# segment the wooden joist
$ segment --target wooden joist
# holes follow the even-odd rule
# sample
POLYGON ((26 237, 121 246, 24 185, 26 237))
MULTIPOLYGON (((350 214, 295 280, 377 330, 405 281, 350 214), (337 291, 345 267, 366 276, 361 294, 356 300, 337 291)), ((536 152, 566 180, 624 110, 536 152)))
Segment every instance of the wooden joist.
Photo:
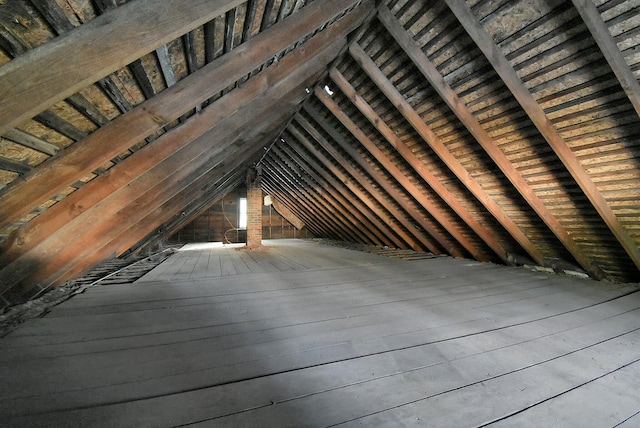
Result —
MULTIPOLYGON (((320 0, 306 7, 295 15, 269 28, 249 41, 237 47, 230 53, 221 57, 149 100, 94 132, 78 144, 71 146, 54 159, 41 166, 22 182, 11 187, 0 199, 0 228, 19 219, 65 187, 81 178, 130 147, 155 132, 230 85, 303 37, 316 28, 336 17, 347 8, 354 6, 357 0, 343 0, 331 2, 332 7, 326 7, 328 0, 320 0)), ((358 10, 333 25, 341 29, 342 34, 347 34, 361 23, 367 11, 371 9, 372 2, 365 2, 358 10)), ((4 90, 4 86, 11 84, 11 76, 5 67, 0 68, 0 95, 4 90)), ((123 6, 115 9, 109 14, 128 9, 123 6)), ((74 32, 75 38, 81 37, 74 32)))

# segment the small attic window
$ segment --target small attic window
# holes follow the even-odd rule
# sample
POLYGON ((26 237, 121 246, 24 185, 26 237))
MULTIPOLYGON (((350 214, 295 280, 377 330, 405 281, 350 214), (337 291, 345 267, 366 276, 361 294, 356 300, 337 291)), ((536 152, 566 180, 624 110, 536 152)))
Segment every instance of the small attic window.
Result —
POLYGON ((247 227, 247 199, 245 198, 241 198, 239 199, 238 210, 239 208, 238 215, 238 229, 246 229, 247 227))
POLYGON ((330 96, 333 96, 334 93, 331 88, 327 85, 325 85, 324 88, 325 92, 330 96))

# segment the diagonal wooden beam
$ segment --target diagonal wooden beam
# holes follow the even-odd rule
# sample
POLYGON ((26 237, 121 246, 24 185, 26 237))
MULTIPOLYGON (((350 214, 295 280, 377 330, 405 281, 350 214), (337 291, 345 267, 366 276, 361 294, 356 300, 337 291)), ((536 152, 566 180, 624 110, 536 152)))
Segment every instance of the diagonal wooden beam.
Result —
MULTIPOLYGON (((351 164, 350 160, 345 157, 308 122, 302 116, 298 114, 295 119, 296 123, 300 125, 319 145, 328 154, 357 182, 371 195, 372 199, 377 201, 392 216, 390 217, 403 226, 410 234, 410 235, 401 230, 396 230, 397 234, 416 251, 423 251, 417 241, 421 242, 426 248, 435 248, 433 245, 416 226, 403 210, 397 208, 388 202, 396 199, 387 193, 386 199, 381 189, 376 189, 373 185, 378 177, 371 177, 374 183, 370 183, 370 179, 351 164)), ((382 189, 386 190, 390 189, 386 182, 382 182, 386 185, 382 189)), ((356 193, 361 196, 364 193, 356 193)))
POLYGON ((22 254, 0 271, 0 292, 4 292, 19 283, 47 282, 84 255, 98 248, 120 231, 124 227, 130 226, 150 209, 181 191, 192 181, 208 170, 215 168, 218 160, 231 155, 236 146, 242 147, 254 139, 262 144, 264 138, 279 131, 269 129, 280 126, 297 108, 307 95, 304 88, 314 83, 323 71, 321 66, 317 66, 315 73, 299 81, 285 80, 282 85, 275 85, 270 97, 263 97, 226 118, 223 122, 152 168, 147 172, 53 232, 29 251, 22 254), (276 98, 280 102, 274 107, 276 98))
MULTIPOLYGON (((382 173, 376 170, 370 165, 366 159, 356 152, 342 136, 322 118, 319 112, 309 105, 304 106, 308 113, 321 128, 330 135, 333 140, 354 160, 363 168, 365 172, 377 182, 380 187, 386 191, 388 195, 394 199, 413 219, 416 223, 420 225, 428 235, 439 243, 436 244, 425 236, 423 232, 416 229, 413 231, 419 234, 419 239, 427 249, 432 252, 438 251, 438 244, 444 248, 449 249, 453 247, 451 243, 441 235, 441 233, 426 219, 424 215, 412 207, 398 195, 396 190, 382 173)), ((299 117, 298 122, 302 124, 309 133, 318 141, 326 141, 318 131, 307 121, 303 117, 299 117)), ((334 108, 342 113, 337 105, 324 99, 320 99, 327 107, 335 115, 332 109, 334 108)), ((340 154, 327 143, 326 151, 332 150, 336 155, 340 154)), ((354 135, 357 139, 361 136, 362 132, 358 129, 354 135)), ((322 91, 316 91, 316 95, 327 95, 322 91)), ((400 180, 404 178, 401 173, 400 180)))
POLYGON ((592 0, 571 0, 592 35, 628 97, 638 115, 640 116, 640 85, 634 75, 617 45, 601 15, 592 0))
MULTIPOLYGON (((544 260, 542 255, 519 227, 500 207, 493 199, 467 171, 457 159, 446 147, 439 138, 429 127, 378 67, 364 50, 356 43, 352 43, 349 48, 351 55, 377 86, 387 97, 440 159, 456 176, 460 181, 510 234, 534 260, 537 264, 544 265, 544 260)), ((490 233, 488 237, 486 229, 474 227, 474 231, 507 263, 509 257, 504 249, 490 233)), ((445 201, 450 199, 441 195, 445 201)))
POLYGON ((384 7, 380 7, 378 16, 385 27, 436 91, 494 162, 515 188, 584 269, 592 276, 603 279, 604 273, 589 258, 577 244, 571 235, 539 198, 521 174, 511 163, 455 92, 446 82, 437 69, 389 10, 384 7))
POLYGON ((321 166, 299 148, 288 145, 287 156, 289 157, 303 168, 306 175, 320 186, 316 191, 325 199, 333 201, 335 206, 344 213, 354 227, 362 232, 372 244, 379 246, 384 246, 386 241, 385 237, 369 219, 362 207, 358 205, 357 201, 346 199, 339 190, 339 183, 330 177, 323 178, 321 166))
POLYGON ((306 192, 300 187, 295 186, 291 179, 290 171, 276 160, 275 156, 271 156, 264 160, 264 165, 271 169, 272 173, 277 175, 279 181, 273 185, 277 186, 283 194, 291 195, 296 201, 295 205, 299 208, 299 212, 303 212, 307 213, 315 218, 315 222, 322 224, 324 230, 332 232, 339 240, 352 241, 356 240, 355 236, 350 233, 348 229, 343 228, 340 224, 336 216, 327 213, 325 205, 318 203, 306 192), (334 221, 329 221, 330 217, 334 221))
POLYGON ((127 3, 108 12, 17 58, 0 68, 0 99, 21 101, 0 104, 0 135, 62 100, 170 41, 241 4, 244 0, 225 0, 216 2, 214 7, 209 0, 193 0, 188 3, 188 8, 182 0, 141 0, 127 3), (67 54, 74 51, 74 55, 67 54))
MULTIPOLYGON (((490 61, 493 67, 551 147, 614 235, 636 266, 640 270, 640 249, 632 237, 619 221, 615 213, 569 147, 555 128, 542 108, 521 80, 512 66, 491 37, 477 20, 466 4, 455 0, 444 0, 468 33, 484 54, 490 61)), ((588 263, 585 257, 581 254, 582 261, 588 263)))
POLYGON ((295 189, 304 198, 312 203, 316 209, 311 212, 320 212, 325 215, 329 224, 335 224, 349 236, 351 241, 366 241, 366 238, 359 229, 350 226, 348 220, 343 216, 343 212, 337 210, 333 204, 327 198, 323 198, 316 190, 315 186, 311 185, 305 181, 304 175, 304 171, 301 170, 288 159, 285 153, 281 152, 279 148, 275 147, 270 151, 280 159, 272 156, 273 159, 280 163, 283 175, 288 174, 292 177, 302 181, 302 187, 295 189))
POLYGON ((397 230, 391 229, 394 222, 391 216, 386 213, 377 205, 373 201, 373 195, 367 194, 354 184, 354 180, 348 175, 339 170, 331 160, 323 154, 321 150, 317 149, 305 135, 294 126, 290 126, 287 131, 310 153, 317 159, 320 164, 324 165, 335 178, 343 184, 347 191, 341 190, 345 198, 350 198, 352 193, 357 199, 357 204, 362 212, 368 212, 370 216, 371 221, 383 235, 383 241, 386 245, 404 249, 409 247, 408 243, 414 241, 407 234, 403 232, 401 237, 396 234, 397 230), (361 206, 367 207, 363 210, 361 206))
MULTIPOLYGON (((377 114, 369 104, 360 96, 346 79, 337 69, 333 68, 330 73, 332 79, 358 109, 380 133, 391 146, 395 148, 398 152, 412 167, 418 174, 445 202, 473 230, 477 229, 484 237, 489 235, 480 224, 476 222, 458 200, 439 181, 424 165, 413 152, 377 114)), ((437 207, 419 191, 415 188, 412 196, 420 198, 420 202, 423 206, 438 222, 446 230, 475 258, 482 261, 488 261, 487 257, 465 236, 461 233, 453 222, 437 207)), ((316 95, 325 99, 330 105, 327 95, 317 91, 316 95)), ((506 252, 501 248, 499 255, 506 259, 506 252)), ((347 118, 345 121, 350 127, 356 125, 347 118)), ((406 183, 402 183, 409 186, 407 190, 411 187, 406 183)), ((359 136, 365 136, 361 132, 359 136)))
MULTIPOLYGON (((273 26, 236 48, 230 53, 221 57, 149 100, 94 132, 78 144, 73 145, 26 176, 25 181, 12 186, 0 198, 0 228, 20 218, 72 183, 86 175, 104 163, 205 101, 233 83, 242 76, 247 74, 318 27, 336 17, 346 9, 356 4, 358 0, 318 0, 296 14, 273 26)), ((372 1, 365 1, 362 5, 327 29, 333 37, 346 34, 358 27, 372 6, 372 1)), ((0 94, 6 81, 0 76, 0 94)), ((113 10, 118 11, 125 7, 121 6, 113 10)))
MULTIPOLYGON (((304 49, 297 49, 282 60, 282 67, 270 67, 247 82, 241 87, 218 100, 199 114, 192 117, 181 126, 166 133, 112 168, 109 173, 100 176, 52 207, 19 230, 2 244, 0 255, 0 268, 43 241, 52 232, 62 227, 147 172, 179 151, 189 147, 195 147, 194 140, 212 128, 230 121, 235 112, 252 103, 269 101, 274 103, 291 89, 295 85, 323 70, 346 44, 346 38, 337 36, 327 39, 333 32, 316 35, 308 41, 304 49)), ((209 144, 204 141, 200 150, 208 150, 209 144)))
POLYGON ((243 154, 263 141, 278 132, 280 125, 306 96, 303 88, 311 83, 305 82, 281 97, 282 103, 276 108, 271 107, 273 102, 265 102, 261 107, 237 113, 234 125, 204 135, 198 139, 215 149, 194 158, 189 153, 179 153, 155 167, 153 171, 108 198, 54 233, 46 240, 2 270, 0 274, 0 293, 15 286, 38 284, 45 286, 58 281, 60 277, 70 270, 78 268, 80 261, 86 258, 93 259, 92 253, 106 246, 119 246, 114 240, 125 231, 135 227, 148 214, 190 188, 197 188, 207 183, 209 176, 227 160, 245 162, 246 158, 243 154))

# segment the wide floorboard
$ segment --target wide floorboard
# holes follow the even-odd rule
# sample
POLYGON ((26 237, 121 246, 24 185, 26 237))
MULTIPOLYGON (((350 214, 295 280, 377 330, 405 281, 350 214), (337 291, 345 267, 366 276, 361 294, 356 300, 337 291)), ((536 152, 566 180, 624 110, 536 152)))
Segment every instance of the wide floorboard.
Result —
POLYGON ((397 259, 297 240, 268 241, 264 250, 254 251, 211 245, 192 245, 184 248, 135 283, 91 288, 51 310, 45 317, 29 320, 0 341, 0 426, 61 426, 166 427, 190 425, 243 427, 325 426, 549 426, 632 427, 640 421, 640 294, 638 285, 606 283, 444 257, 424 259, 397 259))

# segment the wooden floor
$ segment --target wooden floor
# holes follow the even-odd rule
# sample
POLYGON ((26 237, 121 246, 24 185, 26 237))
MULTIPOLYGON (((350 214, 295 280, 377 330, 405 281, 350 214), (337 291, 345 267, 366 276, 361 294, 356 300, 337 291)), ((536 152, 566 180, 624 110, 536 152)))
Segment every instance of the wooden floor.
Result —
POLYGON ((640 427, 640 295, 638 286, 611 284, 443 257, 420 260, 402 260, 322 245, 307 241, 271 241, 265 250, 256 252, 205 245, 186 247, 132 285, 114 285, 92 288, 53 309, 46 317, 30 320, 0 341, 0 426, 67 426, 161 427, 190 425, 242 427, 323 426, 422 426, 587 427, 640 427))

